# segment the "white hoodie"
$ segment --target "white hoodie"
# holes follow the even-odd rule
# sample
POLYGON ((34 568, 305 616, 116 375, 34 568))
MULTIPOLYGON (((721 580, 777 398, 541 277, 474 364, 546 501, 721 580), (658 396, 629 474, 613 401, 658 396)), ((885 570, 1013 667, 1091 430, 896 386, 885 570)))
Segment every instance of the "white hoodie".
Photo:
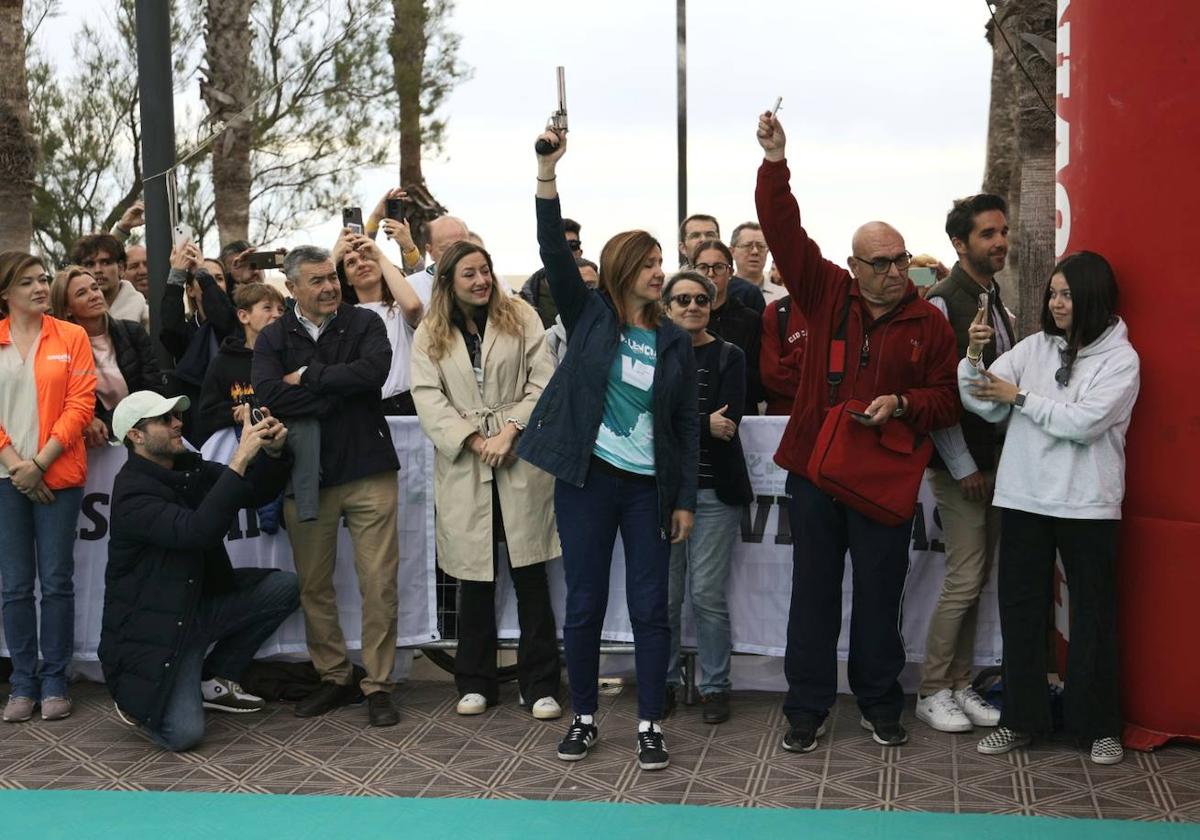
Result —
POLYGON ((1060 518, 1087 519, 1119 519, 1125 490, 1125 437, 1139 389, 1139 358, 1129 341, 1125 323, 1119 319, 1098 338, 1078 352, 1067 387, 1058 386, 1054 375, 1062 364, 1059 352, 1067 347, 1065 339, 1040 332, 1026 338, 994 362, 989 370, 1001 379, 1015 384, 1027 395, 1023 409, 973 397, 969 387, 985 379, 965 357, 958 367, 959 389, 964 408, 993 423, 1008 419, 1007 434, 997 473, 994 502, 995 506, 1060 518))

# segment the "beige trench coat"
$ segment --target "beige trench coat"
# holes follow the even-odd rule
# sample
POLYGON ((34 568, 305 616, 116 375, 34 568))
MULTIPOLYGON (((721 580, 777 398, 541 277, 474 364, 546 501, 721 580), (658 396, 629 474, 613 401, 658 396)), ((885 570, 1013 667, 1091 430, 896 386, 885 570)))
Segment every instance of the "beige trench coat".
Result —
POLYGON ((475 431, 486 437, 496 434, 510 417, 525 425, 554 370, 539 316, 523 301, 517 301, 524 326, 524 338, 509 336, 490 323, 486 328, 481 353, 484 375, 481 394, 461 332, 454 328, 450 352, 436 363, 428 356, 429 334, 421 325, 413 338, 411 391, 423 430, 435 446, 436 539, 439 565, 452 576, 465 580, 490 581, 494 578, 492 555, 492 481, 497 484, 511 566, 523 568, 561 555, 553 507, 554 477, 522 460, 493 471, 463 444, 475 431))

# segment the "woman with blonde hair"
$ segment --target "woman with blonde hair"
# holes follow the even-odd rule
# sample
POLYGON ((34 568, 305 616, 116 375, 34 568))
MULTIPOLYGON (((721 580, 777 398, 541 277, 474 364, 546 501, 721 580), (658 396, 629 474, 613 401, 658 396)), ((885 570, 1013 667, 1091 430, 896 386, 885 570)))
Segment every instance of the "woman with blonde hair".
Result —
POLYGON ((537 719, 554 719, 562 714, 556 698, 561 677, 555 626, 544 563, 561 553, 553 516, 553 477, 516 458, 513 449, 554 369, 539 316, 528 304, 504 291, 486 250, 465 240, 451 246, 439 259, 428 311, 413 336, 411 390, 422 428, 435 445, 435 492, 437 555, 440 568, 459 580, 458 639, 455 667, 459 715, 479 714, 498 701, 495 581, 500 562, 499 544, 506 544, 508 573, 516 592, 520 634, 517 663, 520 694, 537 719))
POLYGON ((84 432, 84 439, 89 448, 104 446, 112 439, 111 431, 112 417, 117 404, 130 393, 141 390, 162 391, 159 368, 148 334, 139 322, 115 319, 111 316, 102 289, 93 274, 80 266, 70 265, 59 271, 51 283, 50 296, 51 310, 55 318, 74 323, 84 328, 91 344, 97 379, 94 418, 84 432))
POLYGON ((2 713, 4 722, 29 721, 39 703, 43 720, 57 720, 71 715, 67 671, 74 650, 73 548, 87 470, 83 433, 92 420, 96 383, 88 337, 81 327, 50 317, 50 277, 42 260, 24 252, 11 251, 0 254, 0 531, 5 535, 0 557, 3 602, 0 612, 13 666, 10 695, 2 713), (40 586, 40 622, 34 596, 35 581, 40 586))

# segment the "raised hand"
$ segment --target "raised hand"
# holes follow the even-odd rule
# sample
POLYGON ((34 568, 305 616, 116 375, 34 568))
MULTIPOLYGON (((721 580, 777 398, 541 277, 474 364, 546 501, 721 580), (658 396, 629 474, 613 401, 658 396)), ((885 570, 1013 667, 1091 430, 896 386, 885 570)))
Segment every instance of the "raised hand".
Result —
POLYGON ((567 146, 567 138, 565 133, 561 133, 553 129, 548 128, 539 135, 537 140, 544 140, 555 147, 551 152, 543 155, 537 155, 539 163, 548 164, 552 167, 565 154, 567 146))
POLYGON ((772 162, 784 160, 785 155, 786 136, 782 127, 775 115, 768 111, 759 116, 756 134, 759 144, 763 148, 765 159, 772 162))

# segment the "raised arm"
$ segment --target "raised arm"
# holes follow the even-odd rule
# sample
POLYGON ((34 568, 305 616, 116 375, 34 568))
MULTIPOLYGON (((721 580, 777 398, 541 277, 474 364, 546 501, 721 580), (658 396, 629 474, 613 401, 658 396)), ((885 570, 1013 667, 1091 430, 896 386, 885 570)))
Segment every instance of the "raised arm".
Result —
POLYGON ((584 282, 565 237, 556 179, 556 165, 565 153, 567 145, 567 135, 548 130, 539 136, 557 147, 550 154, 538 155, 537 194, 536 206, 538 243, 542 260, 555 304, 567 330, 571 331, 578 320, 591 292, 584 282))
POLYGON ((790 175, 785 156, 786 137, 775 115, 768 112, 759 117, 757 138, 764 151, 764 160, 759 169, 755 198, 758 217, 766 240, 794 304, 806 315, 814 312, 830 293, 843 297, 850 277, 848 270, 824 258, 818 245, 810 239, 802 225, 798 204, 790 188, 790 175))

